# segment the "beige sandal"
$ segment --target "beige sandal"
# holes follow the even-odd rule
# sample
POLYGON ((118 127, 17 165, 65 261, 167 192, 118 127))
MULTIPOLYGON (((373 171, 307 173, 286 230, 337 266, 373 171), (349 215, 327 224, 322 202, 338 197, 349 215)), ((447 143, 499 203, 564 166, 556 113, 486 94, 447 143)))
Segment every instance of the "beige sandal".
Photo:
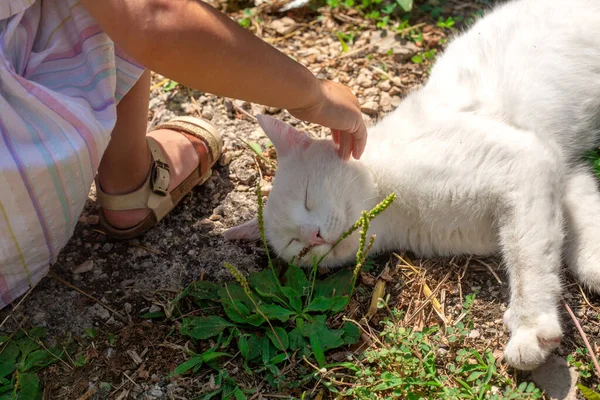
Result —
POLYGON ((119 239, 131 239, 144 233, 161 221, 195 186, 203 184, 212 174, 212 168, 220 156, 223 144, 222 139, 216 128, 207 121, 191 117, 178 117, 169 122, 156 127, 156 129, 169 129, 178 131, 187 137, 194 146, 198 154, 200 161, 198 167, 179 185, 169 193, 170 168, 159 144, 152 137, 147 137, 147 141, 152 157, 152 164, 150 172, 144 184, 134 192, 122 195, 112 195, 104 193, 96 180, 97 200, 100 206, 99 224, 107 235, 119 239), (150 208, 150 214, 138 224, 130 228, 120 229, 111 226, 104 217, 103 209, 118 211, 139 209, 150 208))

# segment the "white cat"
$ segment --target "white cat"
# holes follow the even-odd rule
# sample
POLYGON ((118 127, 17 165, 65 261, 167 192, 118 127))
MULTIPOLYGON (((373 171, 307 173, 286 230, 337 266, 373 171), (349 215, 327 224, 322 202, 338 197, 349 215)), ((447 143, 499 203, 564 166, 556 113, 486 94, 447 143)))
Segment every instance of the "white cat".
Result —
MULTIPOLYGON (((510 279, 510 307, 504 319, 512 334, 504 353, 508 364, 525 371, 539 366, 559 343, 562 333, 558 309, 561 296, 560 267, 564 256, 573 273, 585 286, 600 292, 600 195, 596 180, 580 158, 583 152, 600 144, 600 2, 596 0, 516 0, 498 7, 453 41, 437 61, 425 86, 407 96, 399 107, 369 130, 368 144, 362 160, 343 162, 336 154, 332 140, 315 140, 282 122, 262 115, 258 120, 276 148, 279 161, 276 180, 265 209, 266 239, 278 255, 288 261, 309 243, 315 245, 304 261, 326 253, 339 236, 358 218, 362 210, 368 210, 393 191, 398 197, 391 207, 372 222, 369 233, 378 235, 372 252, 391 250, 410 250, 422 256, 471 254, 482 255, 501 254, 510 279)), ((324 265, 338 265, 352 262, 358 245, 356 234, 343 242, 325 260, 324 265)), ((228 230, 227 239, 257 239, 256 220, 228 230)))

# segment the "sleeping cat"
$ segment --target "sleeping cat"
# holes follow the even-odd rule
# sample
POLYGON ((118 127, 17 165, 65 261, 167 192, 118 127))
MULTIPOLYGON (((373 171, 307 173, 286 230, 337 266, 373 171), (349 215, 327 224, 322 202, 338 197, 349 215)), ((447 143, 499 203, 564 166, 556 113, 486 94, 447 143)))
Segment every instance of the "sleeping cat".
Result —
MULTIPOLYGON (((560 267, 564 257, 573 274, 590 289, 600 292, 600 195, 595 178, 580 158, 583 152, 600 145, 600 4, 597 0, 572 0, 567 7, 562 0, 516 0, 498 7, 452 41, 435 64, 425 86, 408 95, 397 109, 369 129, 369 141, 361 161, 342 161, 331 140, 317 140, 272 117, 260 116, 258 121, 276 148, 279 162, 275 183, 265 208, 266 239, 280 257, 289 260, 309 244, 314 246, 304 261, 323 254, 360 215, 394 191, 398 199, 371 224, 369 233, 378 235, 372 253, 393 250, 409 250, 423 256, 476 255, 501 254, 510 280, 510 306, 503 318, 512 335, 504 351, 506 362, 519 369, 529 370, 539 366, 559 343, 562 333, 558 309, 561 296, 560 267)), ((325 259, 323 265, 335 266, 353 262, 359 239, 355 234, 341 243, 325 259)), ((227 239, 254 239, 259 237, 255 220, 226 231, 227 239)))

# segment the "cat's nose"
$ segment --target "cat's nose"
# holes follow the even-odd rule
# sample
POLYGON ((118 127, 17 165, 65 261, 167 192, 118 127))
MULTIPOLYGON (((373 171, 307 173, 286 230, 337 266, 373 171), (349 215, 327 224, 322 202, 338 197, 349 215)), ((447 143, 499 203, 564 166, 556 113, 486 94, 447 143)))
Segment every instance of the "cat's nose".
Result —
POLYGON ((319 227, 301 227, 301 234, 304 241, 310 245, 320 245, 325 243, 325 240, 322 238, 319 227))

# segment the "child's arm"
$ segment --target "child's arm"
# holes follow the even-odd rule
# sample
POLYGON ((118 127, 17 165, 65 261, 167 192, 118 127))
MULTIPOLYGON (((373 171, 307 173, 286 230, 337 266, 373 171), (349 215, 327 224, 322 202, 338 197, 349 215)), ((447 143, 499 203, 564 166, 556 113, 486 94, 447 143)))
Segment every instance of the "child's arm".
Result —
POLYGON ((307 69, 241 27, 226 16, 204 3, 194 0, 81 0, 81 2, 121 49, 148 68, 194 88, 217 95, 230 97, 287 109, 298 118, 326 126, 333 130, 335 139, 340 145, 340 153, 347 159, 351 152, 357 159, 362 153, 366 143, 366 129, 356 97, 345 86, 328 81, 320 81, 307 69))

